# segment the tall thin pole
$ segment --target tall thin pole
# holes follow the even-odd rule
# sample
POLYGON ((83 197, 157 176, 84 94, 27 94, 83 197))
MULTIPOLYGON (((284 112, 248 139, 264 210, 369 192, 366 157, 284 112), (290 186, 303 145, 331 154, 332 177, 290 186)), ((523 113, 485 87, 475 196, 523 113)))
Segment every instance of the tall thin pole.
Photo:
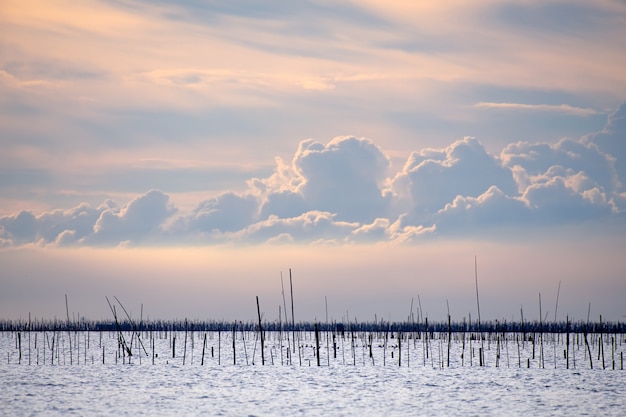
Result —
MULTIPOLYGON (((286 305, 284 288, 282 270, 280 274, 281 278, 281 283, 282 295, 283 301, 285 322, 288 327, 287 309, 286 305)), ((288 361, 291 357, 292 358, 293 353, 292 351, 290 356, 289 352, 289 345, 290 343, 289 338, 289 334, 288 329, 286 333, 287 335, 288 341, 287 345, 288 361)))
POLYGON ((263 333, 261 315, 260 310, 259 299, 257 295, 256 297, 257 307, 259 323, 259 328, 261 343, 261 347, 262 365, 264 365, 264 338, 263 333))
POLYGON ((555 314, 554 322, 556 323, 557 319, 557 313, 559 297, 561 284, 561 280, 560 279, 558 286, 556 299, 555 314))
POLYGON ((475 283, 476 291, 477 303, 478 317, 478 321, 479 331, 480 329, 480 321, 481 323, 480 314, 479 295, 478 287, 477 268, 477 258, 475 255, 475 283))
POLYGON ((292 321, 292 329, 293 349, 292 354, 295 353, 296 348, 295 343, 295 320, 294 309, 293 294, 292 275, 291 268, 289 268, 290 287, 291 297, 291 301, 292 321))
POLYGON ((316 353, 317 365, 319 368, 320 364, 320 358, 319 339, 319 330, 317 322, 315 322, 314 325, 315 340, 316 348, 316 353))
POLYGON ((330 359, 329 340, 329 336, 328 317, 328 307, 327 298, 325 295, 326 320, 326 333, 325 331, 327 346, 327 365, 330 366, 330 359))
POLYGON ((483 367, 484 363, 482 356, 484 353, 484 342, 482 337, 481 326, 480 312, 479 295, 478 287, 477 266, 477 257, 475 254, 475 282, 477 302, 478 318, 478 329, 481 341, 481 348, 479 351, 479 358, 480 360, 479 362, 483 367))
POLYGON ((539 308, 540 316, 539 314, 540 334, 540 359, 539 364, 542 369, 544 367, 543 346, 543 332, 542 315, 541 294, 540 292, 539 295, 539 308))
POLYGON ((70 353, 70 365, 72 365, 72 345, 70 327, 69 311, 67 294, 65 294, 66 311, 67 317, 67 327, 69 343, 70 353))

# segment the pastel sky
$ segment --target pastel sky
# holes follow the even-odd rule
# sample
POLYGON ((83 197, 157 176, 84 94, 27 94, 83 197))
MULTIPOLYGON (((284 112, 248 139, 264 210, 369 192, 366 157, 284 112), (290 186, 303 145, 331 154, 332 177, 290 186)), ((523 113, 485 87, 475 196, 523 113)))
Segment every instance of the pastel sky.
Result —
POLYGON ((542 294, 547 317, 586 319, 591 302, 591 319, 625 320, 626 314, 626 57, 626 3, 618 0, 340 1, 133 1, 3 1, 0 9, 0 318, 65 316, 65 293, 74 311, 91 318, 108 317, 105 295, 126 299, 137 315, 140 303, 151 317, 254 319, 256 294, 265 305, 267 321, 277 319, 282 300, 280 280, 293 268, 300 320, 325 319, 327 299, 330 318, 405 320, 419 294, 424 316, 443 321, 449 308, 454 320, 477 315, 473 260, 477 257, 483 319, 519 319, 522 308, 529 320, 539 319, 538 293, 542 294), (554 301, 561 281, 558 310, 554 301))

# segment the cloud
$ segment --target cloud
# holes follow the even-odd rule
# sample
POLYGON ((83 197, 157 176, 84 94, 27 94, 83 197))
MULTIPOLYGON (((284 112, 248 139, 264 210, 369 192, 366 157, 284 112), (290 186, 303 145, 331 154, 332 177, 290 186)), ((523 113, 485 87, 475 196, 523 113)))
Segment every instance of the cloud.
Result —
POLYGON ((54 243, 62 246, 76 243, 80 239, 90 236, 94 233, 94 227, 103 212, 116 210, 116 206, 110 199, 95 209, 85 203, 68 210, 53 210, 37 216, 27 211, 20 211, 17 215, 0 217, 0 236, 15 245, 38 243, 43 245, 54 243))
POLYGON ((514 180, 512 171, 504 166, 498 158, 488 153, 480 142, 474 138, 467 137, 456 142, 444 149, 425 149, 421 151, 412 153, 402 171, 393 180, 391 187, 399 198, 406 200, 405 204, 408 216, 404 220, 413 224, 420 224, 424 221, 430 221, 432 215, 453 201, 457 196, 472 197, 478 197, 494 185, 509 195, 517 194, 517 185, 514 180))
POLYGON ((474 233, 483 233, 511 225, 522 226, 527 226, 532 219, 531 210, 523 199, 509 196, 495 186, 492 186, 483 193, 477 197, 465 196, 456 196, 453 201, 448 204, 434 215, 434 221, 439 232, 445 235, 461 235, 470 231, 474 233))
POLYGON ((369 139, 345 136, 335 138, 326 144, 310 139, 301 141, 289 167, 278 158, 275 172, 269 179, 253 179, 250 185, 261 199, 261 218, 266 218, 271 215, 282 217, 294 217, 309 211, 322 211, 336 214, 337 220, 368 222, 387 212, 391 197, 384 190, 390 164, 388 156, 369 139))
POLYGON ((268 194, 261 207, 261 218, 265 219, 273 215, 282 218, 296 217, 306 212, 309 206, 301 193, 292 191, 285 190, 268 194))
POLYGON ((435 237, 458 236, 468 233, 475 235, 500 230, 518 230, 613 220, 623 222, 626 211, 626 199, 620 165, 624 160, 623 140, 626 130, 623 106, 609 117, 606 127, 600 132, 577 139, 562 139, 555 142, 520 142, 509 144, 497 155, 489 153, 478 139, 466 137, 442 148, 427 148, 412 152, 400 172, 392 173, 389 156, 371 140, 352 136, 336 137, 325 144, 311 139, 301 140, 289 164, 276 157, 274 172, 267 177, 251 178, 242 192, 226 191, 202 201, 191 211, 180 212, 165 192, 150 190, 120 207, 110 199, 95 208, 85 203, 68 210, 53 210, 40 214, 24 211, 0 218, 0 245, 119 246, 186 244, 303 244, 412 243, 435 237))
POLYGON ((158 239, 163 229, 164 222, 176 212, 176 208, 169 203, 169 196, 157 190, 152 190, 131 201, 119 210, 115 208, 109 208, 101 212, 93 227, 93 233, 83 239, 83 243, 98 245, 117 245, 121 243, 130 244, 141 244, 151 245, 155 242, 150 239, 158 239))
POLYGON ((500 156, 506 166, 513 171, 524 200, 532 207, 543 207, 542 213, 547 213, 549 207, 555 208, 560 206, 564 215, 561 219, 599 215, 609 209, 615 212, 623 212, 626 208, 624 201, 624 182, 626 178, 626 126, 624 122, 625 108, 623 104, 616 112, 610 115, 604 129, 600 132, 577 139, 562 139, 554 143, 537 143, 519 142, 507 145, 500 156), (554 199, 556 195, 560 196, 557 202, 554 199))
POLYGON ((310 208, 336 213, 338 220, 368 222, 385 212, 389 201, 387 196, 383 195, 382 188, 390 163, 388 157, 371 140, 355 137, 336 137, 326 145, 310 140, 302 141, 293 159, 293 170, 303 180, 296 188, 310 208))
POLYGON ((36 241, 38 238, 39 232, 38 234, 37 220, 34 214, 28 211, 21 211, 16 215, 2 218, 2 222, 0 224, 2 226, 3 238, 8 241, 11 241, 14 245, 19 245, 36 241))
POLYGON ((617 182, 617 187, 621 193, 626 191, 626 103, 622 103, 616 111, 609 116, 607 124, 602 131, 587 137, 588 143, 596 145, 602 152, 606 154, 615 171, 617 182))
POLYGON ((322 241, 335 241, 345 243, 345 237, 353 230, 358 227, 358 223, 352 223, 336 220, 336 215, 328 212, 314 211, 310 211, 299 216, 290 218, 279 218, 276 216, 271 216, 267 219, 255 223, 235 234, 232 236, 238 241, 245 242, 258 243, 282 241, 292 241, 306 243, 310 243, 322 241))
POLYGON ((527 188, 523 194, 522 199, 530 207, 536 221, 548 224, 561 223, 561 224, 585 220, 596 219, 606 217, 611 214, 612 207, 604 191, 589 180, 583 172, 574 173, 570 170, 557 167, 551 169, 544 175, 527 188))
POLYGON ((103 212, 112 210, 116 210, 115 202, 109 200, 97 208, 93 208, 86 204, 82 204, 70 210, 55 210, 49 213, 45 213, 39 217, 38 221, 43 243, 49 243, 54 242, 60 246, 70 245, 75 243, 79 240, 85 238, 94 233, 94 226, 98 221, 103 212))
POLYGON ((200 203, 193 213, 187 221, 187 230, 194 232, 208 233, 215 232, 233 232, 241 229, 253 223, 258 219, 257 213, 258 205, 258 201, 253 195, 249 194, 240 195, 232 192, 228 192, 200 203))
POLYGON ((351 232, 349 240, 356 243, 374 243, 389 242, 395 244, 409 243, 419 241, 436 233, 437 227, 433 225, 426 227, 422 225, 416 226, 402 226, 402 220, 405 215, 402 215, 398 220, 392 223, 389 219, 383 218, 377 218, 373 223, 363 225, 351 232))
POLYGON ((513 110, 536 111, 544 111, 565 113, 580 116, 589 116, 601 113, 593 109, 576 107, 565 104, 558 105, 536 104, 508 103, 481 102, 474 104, 475 108, 513 110))
MULTIPOLYGON (((584 140, 562 139, 555 143, 536 143, 520 142, 508 145, 499 155, 508 168, 521 167, 530 176, 542 175, 552 167, 558 166, 572 170, 576 172, 582 171, 598 184, 611 191, 616 188, 618 180, 612 161, 612 156, 603 152, 595 145, 584 140)), ((529 184, 519 184, 523 187, 529 184)))

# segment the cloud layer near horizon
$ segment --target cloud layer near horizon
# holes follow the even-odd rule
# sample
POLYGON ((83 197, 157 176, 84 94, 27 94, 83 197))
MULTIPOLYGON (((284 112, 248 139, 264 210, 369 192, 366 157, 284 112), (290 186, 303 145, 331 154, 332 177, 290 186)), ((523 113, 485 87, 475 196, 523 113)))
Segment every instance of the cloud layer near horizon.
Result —
POLYGON ((622 105, 610 118, 602 131, 577 139, 562 139, 553 143, 518 142, 509 144, 497 155, 490 154, 477 138, 466 137, 440 149, 423 149, 411 153, 401 170, 393 173, 389 156, 371 140, 349 136, 337 137, 325 144, 309 139, 301 141, 290 164, 277 158, 273 175, 263 178, 250 178, 244 192, 225 192, 198 203, 190 214, 179 211, 169 195, 159 190, 150 190, 120 206, 109 199, 96 208, 85 203, 71 209, 37 213, 25 211, 0 218, 0 245, 6 247, 29 245, 46 246, 158 246, 174 244, 196 245, 234 243, 245 244, 284 243, 346 244, 368 242, 412 242, 436 236, 480 235, 504 229, 604 223, 614 221, 624 224, 626 208, 626 105, 622 105))

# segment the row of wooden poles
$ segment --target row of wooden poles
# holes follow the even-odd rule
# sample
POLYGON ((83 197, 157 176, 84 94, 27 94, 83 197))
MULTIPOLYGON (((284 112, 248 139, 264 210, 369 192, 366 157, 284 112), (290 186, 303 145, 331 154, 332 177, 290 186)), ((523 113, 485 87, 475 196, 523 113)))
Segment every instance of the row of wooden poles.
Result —
MULTIPOLYGON (((411 312, 406 322, 394 323, 379 321, 361 323, 353 322, 340 323, 328 321, 328 310, 326 302, 326 323, 295 323, 292 275, 289 269, 289 281, 291 293, 291 323, 287 317, 287 306, 282 276, 281 281, 283 306, 279 306, 278 322, 263 322, 259 298, 255 297, 259 324, 236 322, 232 325, 233 363, 236 363, 236 333, 239 325, 241 332, 254 330, 256 335, 253 358, 256 353, 256 341, 260 339, 261 364, 265 365, 266 332, 279 335, 281 363, 283 363, 283 339, 287 337, 287 364, 293 364, 293 356, 297 350, 300 366, 302 362, 300 343, 296 350, 297 336, 311 331, 315 338, 314 353, 317 365, 321 367, 320 342, 320 332, 326 336, 328 364, 330 366, 330 335, 332 335, 334 358, 337 357, 337 335, 343 342, 348 331, 353 353, 353 362, 356 366, 355 341, 359 337, 363 346, 369 346, 369 357, 374 361, 372 347, 375 335, 385 351, 383 365, 386 361, 387 340, 396 338, 398 366, 402 366, 402 341, 413 340, 414 344, 421 338, 424 347, 423 362, 429 357, 429 340, 434 340, 436 335, 440 345, 440 365, 450 366, 450 354, 453 337, 462 342, 461 367, 465 362, 465 343, 469 342, 470 366, 473 366, 474 349, 471 344, 480 342, 478 349, 478 366, 486 366, 484 345, 487 340, 489 349, 495 339, 496 347, 495 367, 500 366, 502 344, 506 350, 507 366, 509 362, 508 343, 514 334, 518 352, 518 366, 522 368, 520 343, 532 342, 532 360, 536 358, 536 346, 539 346, 539 367, 545 367, 544 338, 552 338, 554 349, 554 363, 556 368, 557 342, 564 336, 565 342, 564 357, 566 361, 566 368, 570 369, 570 350, 575 368, 575 349, 570 347, 570 336, 575 337, 578 348, 584 342, 585 359, 589 358, 589 366, 593 369, 591 345, 598 345, 598 361, 602 360, 602 368, 606 369, 604 346, 609 337, 611 342, 611 369, 616 369, 616 349, 618 340, 621 347, 626 331, 626 323, 603 323, 601 315, 599 323, 589 323, 589 314, 586 322, 570 322, 569 317, 563 322, 556 322, 560 284, 557 293, 554 323, 547 323, 542 318, 541 294, 539 294, 539 322, 525 322, 522 309, 520 323, 481 322, 478 289, 477 263, 475 258, 476 295, 479 320, 459 323, 452 323, 448 308, 447 322, 430 324, 421 312, 420 296, 417 322, 413 315, 413 299, 411 303, 411 312), (442 342, 444 338, 447 343, 447 353, 442 355, 442 342)), ((7 333, 16 332, 16 347, 19 351, 19 364, 22 360, 22 333, 28 334, 29 364, 32 363, 30 352, 32 332, 35 332, 35 345, 37 345, 37 332, 42 331, 52 355, 51 363, 53 364, 56 343, 57 365, 59 360, 59 341, 66 332, 69 340, 70 364, 73 364, 72 331, 74 335, 74 345, 79 349, 78 332, 86 331, 86 348, 89 346, 90 332, 98 331, 102 342, 102 332, 115 331, 118 349, 115 360, 122 359, 122 363, 130 362, 134 355, 133 347, 146 357, 150 356, 148 350, 152 349, 152 363, 156 358, 154 334, 164 331, 172 333, 184 329, 184 341, 183 366, 186 362, 187 338, 190 331, 192 336, 192 347, 194 331, 204 331, 204 336, 201 362, 203 365, 209 332, 218 332, 218 363, 221 363, 221 335, 231 324, 223 322, 148 322, 143 322, 143 304, 139 323, 135 322, 118 298, 114 296, 114 303, 105 296, 113 317, 113 322, 90 322, 82 320, 70 320, 67 294, 65 298, 67 321, 31 321, 29 313, 28 322, 0 320, 0 331, 7 333), (147 330, 150 335, 151 345, 146 348, 140 335, 147 330), (118 317, 118 306, 125 317, 118 317), (130 341, 125 337, 125 333, 130 333, 130 341)), ((176 358, 175 351, 176 337, 171 340, 172 358, 176 358)), ((619 369, 623 369, 623 350, 619 354, 619 369)), ((105 363, 105 350, 102 346, 102 362, 105 363)), ((248 363, 248 356, 244 342, 244 353, 248 363)), ((273 364, 274 360, 270 349, 270 359, 273 364)), ((10 363, 10 351, 6 360, 10 363)), ((530 368, 530 357, 526 365, 530 368)), ((433 365, 434 358, 430 352, 433 365)))
MULTIPOLYGON (((422 340, 424 366, 429 355, 434 367, 434 357, 429 351, 429 341, 437 339, 440 344, 440 366, 449 365, 452 340, 462 343, 461 366, 465 364, 465 343, 469 341, 470 363, 472 367, 477 342, 478 366, 486 366, 484 342, 496 344, 495 366, 500 367, 501 349, 506 349, 507 367, 509 363, 508 343, 514 338, 517 344, 518 367, 522 367, 520 343, 532 342, 532 359, 539 358, 539 367, 545 367, 544 338, 551 339, 554 349, 554 363, 556 368, 557 344, 561 339, 565 339, 564 359, 569 370, 571 356, 575 367, 575 346, 570 347, 570 339, 578 348, 584 342, 585 360, 589 359, 589 368, 594 369, 591 346, 598 346, 597 355, 602 369, 606 369, 604 346, 610 339, 611 351, 611 369, 616 369, 616 350, 618 341, 622 345, 626 331, 625 323, 603 323, 601 315, 598 323, 571 323, 568 317, 564 323, 527 322, 481 323, 472 322, 452 323, 450 314, 446 323, 429 323, 427 318, 422 322, 409 321, 400 323, 370 322, 294 323, 292 302, 292 322, 286 319, 283 324, 280 305, 278 322, 263 322, 258 296, 256 300, 258 323, 194 322, 143 322, 135 323, 119 300, 114 298, 126 316, 124 320, 119 319, 115 305, 106 298, 115 320, 111 322, 70 321, 66 297, 67 321, 34 321, 0 322, 0 329, 4 334, 16 333, 16 347, 19 356, 18 363, 22 363, 22 334, 28 335, 28 363, 32 364, 31 347, 31 337, 34 332, 36 348, 38 334, 43 331, 45 342, 42 361, 46 363, 46 344, 50 352, 50 363, 54 364, 55 352, 58 365, 60 357, 60 343, 65 341, 64 334, 68 334, 70 360, 73 365, 72 332, 77 353, 77 363, 80 362, 80 341, 77 333, 84 333, 86 338, 83 349, 86 364, 91 332, 99 332, 102 351, 102 362, 105 363, 105 351, 102 345, 102 332, 116 333, 118 347, 115 358, 115 362, 130 363, 133 356, 148 357, 151 348, 153 364, 156 359, 154 334, 170 333, 172 358, 176 357, 176 333, 184 330, 183 366, 186 362, 187 339, 190 332, 193 347, 194 334, 202 330, 204 334, 201 364, 204 364, 207 334, 218 334, 218 363, 221 363, 221 334, 232 330, 233 363, 236 364, 236 333, 241 331, 243 341, 245 332, 253 331, 256 336, 253 355, 253 363, 256 352, 257 340, 260 339, 261 364, 265 365, 266 332, 279 335, 281 364, 285 363, 283 356, 284 334, 287 338, 286 355, 288 364, 292 364, 295 351, 302 366, 301 346, 296 344, 303 334, 313 333, 315 341, 313 355, 318 366, 321 366, 320 343, 320 333, 325 336, 327 344, 327 365, 330 365, 330 335, 333 341, 333 358, 337 358, 337 336, 341 338, 343 355, 343 342, 348 332, 353 354, 353 362, 356 366, 355 341, 360 338, 362 345, 369 347, 369 358, 374 362, 372 347, 376 339, 386 352, 388 339, 396 339, 397 355, 398 365, 402 366, 402 340, 410 349, 409 340, 422 340), (148 333, 152 345, 145 347, 141 337, 141 333, 148 333), (447 352, 442 356, 441 344, 444 338, 447 344, 447 352), (130 341, 124 334, 130 332, 130 341)), ((619 369, 623 369, 623 351, 619 351, 619 369)), ((244 354, 248 364, 248 355, 244 341, 244 354)), ((530 367, 530 358, 526 358, 526 367, 530 367)), ((211 347, 211 357, 214 357, 214 347, 211 347)), ((40 349, 36 349, 38 364, 40 349)), ((275 360, 270 349, 272 365, 275 360)), ((383 366, 387 360, 383 353, 383 366)), ((11 353, 7 352, 7 364, 11 353)))
MULTIPOLYGON (((205 365, 205 358, 217 358, 217 364, 222 364, 225 357, 222 352, 230 344, 232 348, 232 364, 237 365, 238 357, 247 364, 256 364, 258 340, 260 344, 261 365, 270 362, 273 366, 280 356, 280 365, 311 364, 311 356, 317 366, 331 365, 331 356, 335 364, 340 354, 342 364, 357 365, 357 347, 362 347, 362 363, 371 362, 375 366, 374 348, 383 348, 382 365, 393 364, 396 359, 398 366, 410 366, 410 349, 421 349, 417 344, 420 340, 424 367, 430 362, 433 367, 450 367, 452 345, 457 344, 456 351, 460 350, 460 366, 488 366, 485 354, 495 348, 495 358, 492 366, 501 367, 506 359, 506 366, 510 367, 510 355, 519 367, 531 368, 531 360, 541 368, 546 368, 546 349, 553 348, 554 368, 561 348, 566 369, 576 368, 576 351, 583 350, 583 361, 592 369, 623 369, 623 346, 626 342, 626 333, 533 333, 479 332, 403 332, 381 331, 377 332, 359 331, 322 331, 317 324, 313 324, 314 330, 292 332, 266 331, 261 328, 257 331, 244 330, 245 326, 234 323, 230 331, 137 331, 125 336, 123 332, 99 331, 29 331, 3 332, 6 337, 14 337, 18 364, 68 364, 66 356, 69 352, 69 365, 81 364, 81 353, 83 364, 99 362, 93 355, 94 350, 90 345, 98 339, 98 348, 102 353, 102 364, 106 362, 104 337, 116 339, 115 363, 129 364, 133 361, 151 360, 153 364, 160 357, 156 351, 156 340, 169 339, 167 356, 172 359, 180 358, 180 351, 177 357, 177 340, 183 336, 182 355, 182 365, 187 364, 199 336, 202 341, 201 365, 205 365), (237 339, 242 344, 244 355, 237 355, 237 339), (532 345, 532 349, 523 362, 522 351, 526 353, 527 344, 532 345), (247 342, 254 337, 253 351, 249 353, 247 342), (344 345, 347 341, 350 353, 346 362, 344 345), (217 348, 208 345, 208 339, 217 340, 217 348), (610 345, 610 358, 606 358, 605 350, 606 344, 610 345), (518 350, 511 355, 509 351, 510 343, 518 350), (269 347, 269 361, 266 360, 265 347, 269 347), (438 346, 438 360, 433 352, 438 346), (304 349, 310 349, 308 356, 304 349), (149 344, 144 344, 144 340, 149 340, 149 344), (277 347, 280 353, 274 354, 277 347)), ((7 363, 11 362, 11 352, 7 352, 7 363)))

